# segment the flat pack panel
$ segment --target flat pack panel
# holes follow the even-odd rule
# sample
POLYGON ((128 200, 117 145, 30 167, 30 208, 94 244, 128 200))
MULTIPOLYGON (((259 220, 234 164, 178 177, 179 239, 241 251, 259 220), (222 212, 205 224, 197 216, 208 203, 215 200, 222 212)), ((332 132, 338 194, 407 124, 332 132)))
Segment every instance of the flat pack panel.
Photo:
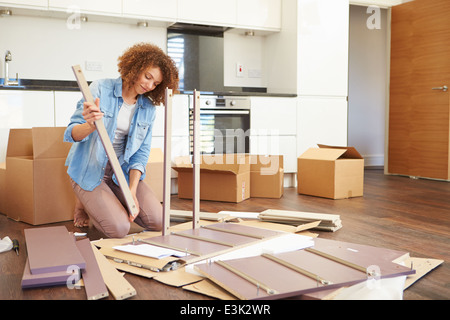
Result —
POLYGON ((76 244, 86 261, 86 268, 80 272, 83 279, 88 300, 96 300, 108 297, 108 291, 103 279, 101 272, 98 265, 89 239, 84 239, 76 242, 76 244))
POLYGON ((375 279, 414 274, 415 270, 391 262, 403 254, 397 251, 367 246, 356 245, 329 240, 323 242, 321 238, 313 248, 319 252, 325 253, 325 256, 307 249, 272 255, 267 255, 201 264, 195 265, 195 269, 240 299, 281 299, 355 284, 366 280, 370 277, 375 279))
POLYGON ((54 227, 49 227, 25 229, 24 232, 31 274, 38 274, 62 271, 67 271, 68 267, 72 266, 76 266, 82 270, 87 266, 85 260, 79 251, 76 245, 73 237, 64 226, 58 226, 54 227))
POLYGON ((94 255, 100 270, 105 283, 112 295, 116 300, 123 300, 134 296, 137 294, 134 288, 120 273, 108 260, 105 256, 103 256, 95 246, 91 244, 94 255))
POLYGON ((25 265, 25 266, 23 275, 21 285, 23 289, 29 288, 44 287, 63 285, 66 285, 68 281, 72 277, 76 276, 76 279, 79 279, 79 275, 75 275, 71 272, 63 271, 47 273, 37 274, 31 274, 28 258, 25 265))
POLYGON ((230 223, 216 223, 196 229, 191 229, 163 236, 159 236, 146 239, 145 238, 137 239, 136 244, 144 243, 180 251, 185 252, 187 256, 182 259, 189 263, 202 260, 241 247, 253 244, 263 239, 267 239, 279 236, 286 233, 276 231, 230 223))

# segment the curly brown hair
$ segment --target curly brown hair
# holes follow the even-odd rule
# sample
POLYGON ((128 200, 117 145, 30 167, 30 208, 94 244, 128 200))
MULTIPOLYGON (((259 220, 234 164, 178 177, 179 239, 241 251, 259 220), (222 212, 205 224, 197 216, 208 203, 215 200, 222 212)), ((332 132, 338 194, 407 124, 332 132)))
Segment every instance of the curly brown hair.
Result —
POLYGON ((177 91, 179 82, 178 70, 176 67, 175 62, 156 45, 149 43, 138 43, 127 49, 118 59, 118 70, 121 75, 123 83, 130 87, 132 87, 142 73, 151 67, 158 67, 161 71, 163 78, 162 82, 153 90, 144 94, 146 96, 152 101, 154 105, 159 105, 164 103, 166 88, 172 89, 174 93, 177 91))

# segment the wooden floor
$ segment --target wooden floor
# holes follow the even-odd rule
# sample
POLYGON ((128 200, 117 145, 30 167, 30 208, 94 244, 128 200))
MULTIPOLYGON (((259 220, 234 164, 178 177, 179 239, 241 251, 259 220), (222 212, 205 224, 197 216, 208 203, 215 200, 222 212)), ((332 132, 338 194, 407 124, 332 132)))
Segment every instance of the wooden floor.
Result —
MULTIPOLYGON (((343 228, 336 232, 317 232, 319 237, 406 251, 413 257, 443 259, 444 263, 410 287, 404 293, 404 300, 449 300, 450 293, 450 183, 445 182, 384 175, 382 170, 366 170, 364 197, 341 200, 334 200, 298 195, 295 188, 287 188, 282 198, 278 200, 270 199, 250 199, 237 204, 206 201, 201 201, 201 211, 216 212, 223 210, 259 212, 268 209, 280 209, 328 213, 341 215, 343 228)), ((87 299, 84 290, 70 290, 65 287, 42 288, 22 290, 20 284, 26 257, 23 230, 32 226, 9 219, 0 214, 0 239, 6 236, 20 240, 21 248, 19 257, 12 251, 0 253, 0 300, 57 300, 66 299, 80 300, 87 299)), ((196 300, 209 299, 208 297, 158 283, 159 282, 126 273, 126 277, 135 288, 138 294, 132 299, 153 300, 196 300)), ((71 231, 87 232, 90 239, 94 240, 103 236, 92 227, 80 229, 73 227, 71 221, 54 225, 65 225, 71 231)), ((172 196, 172 209, 189 210, 192 204, 191 200, 181 200, 172 196)))

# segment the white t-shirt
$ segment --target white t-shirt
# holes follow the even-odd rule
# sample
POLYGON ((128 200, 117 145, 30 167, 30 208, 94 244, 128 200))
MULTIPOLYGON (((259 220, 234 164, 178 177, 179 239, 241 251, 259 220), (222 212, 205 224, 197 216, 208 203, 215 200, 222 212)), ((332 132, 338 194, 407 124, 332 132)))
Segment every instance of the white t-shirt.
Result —
POLYGON ((129 131, 131 122, 136 108, 136 104, 130 105, 124 102, 123 102, 122 106, 119 111, 117 121, 117 126, 113 143, 113 146, 116 153, 117 157, 119 157, 123 154, 125 149, 126 141, 129 131))

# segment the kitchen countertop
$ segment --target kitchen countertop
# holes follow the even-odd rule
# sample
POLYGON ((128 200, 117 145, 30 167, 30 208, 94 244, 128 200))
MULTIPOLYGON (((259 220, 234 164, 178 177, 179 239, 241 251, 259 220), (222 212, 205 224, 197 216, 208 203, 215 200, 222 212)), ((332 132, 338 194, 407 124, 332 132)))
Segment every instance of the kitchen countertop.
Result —
MULTIPOLYGON (((3 86, 4 80, 2 77, 0 80, 0 90, 17 90, 40 91, 80 91, 76 81, 60 80, 51 80, 29 79, 19 79, 19 85, 3 86)), ((265 92, 265 89, 239 88, 240 90, 209 92, 200 91, 201 95, 230 96, 250 96, 273 97, 296 97, 296 94, 270 93, 265 92)), ((178 94, 192 94, 194 91, 184 91, 180 90, 178 94)))

